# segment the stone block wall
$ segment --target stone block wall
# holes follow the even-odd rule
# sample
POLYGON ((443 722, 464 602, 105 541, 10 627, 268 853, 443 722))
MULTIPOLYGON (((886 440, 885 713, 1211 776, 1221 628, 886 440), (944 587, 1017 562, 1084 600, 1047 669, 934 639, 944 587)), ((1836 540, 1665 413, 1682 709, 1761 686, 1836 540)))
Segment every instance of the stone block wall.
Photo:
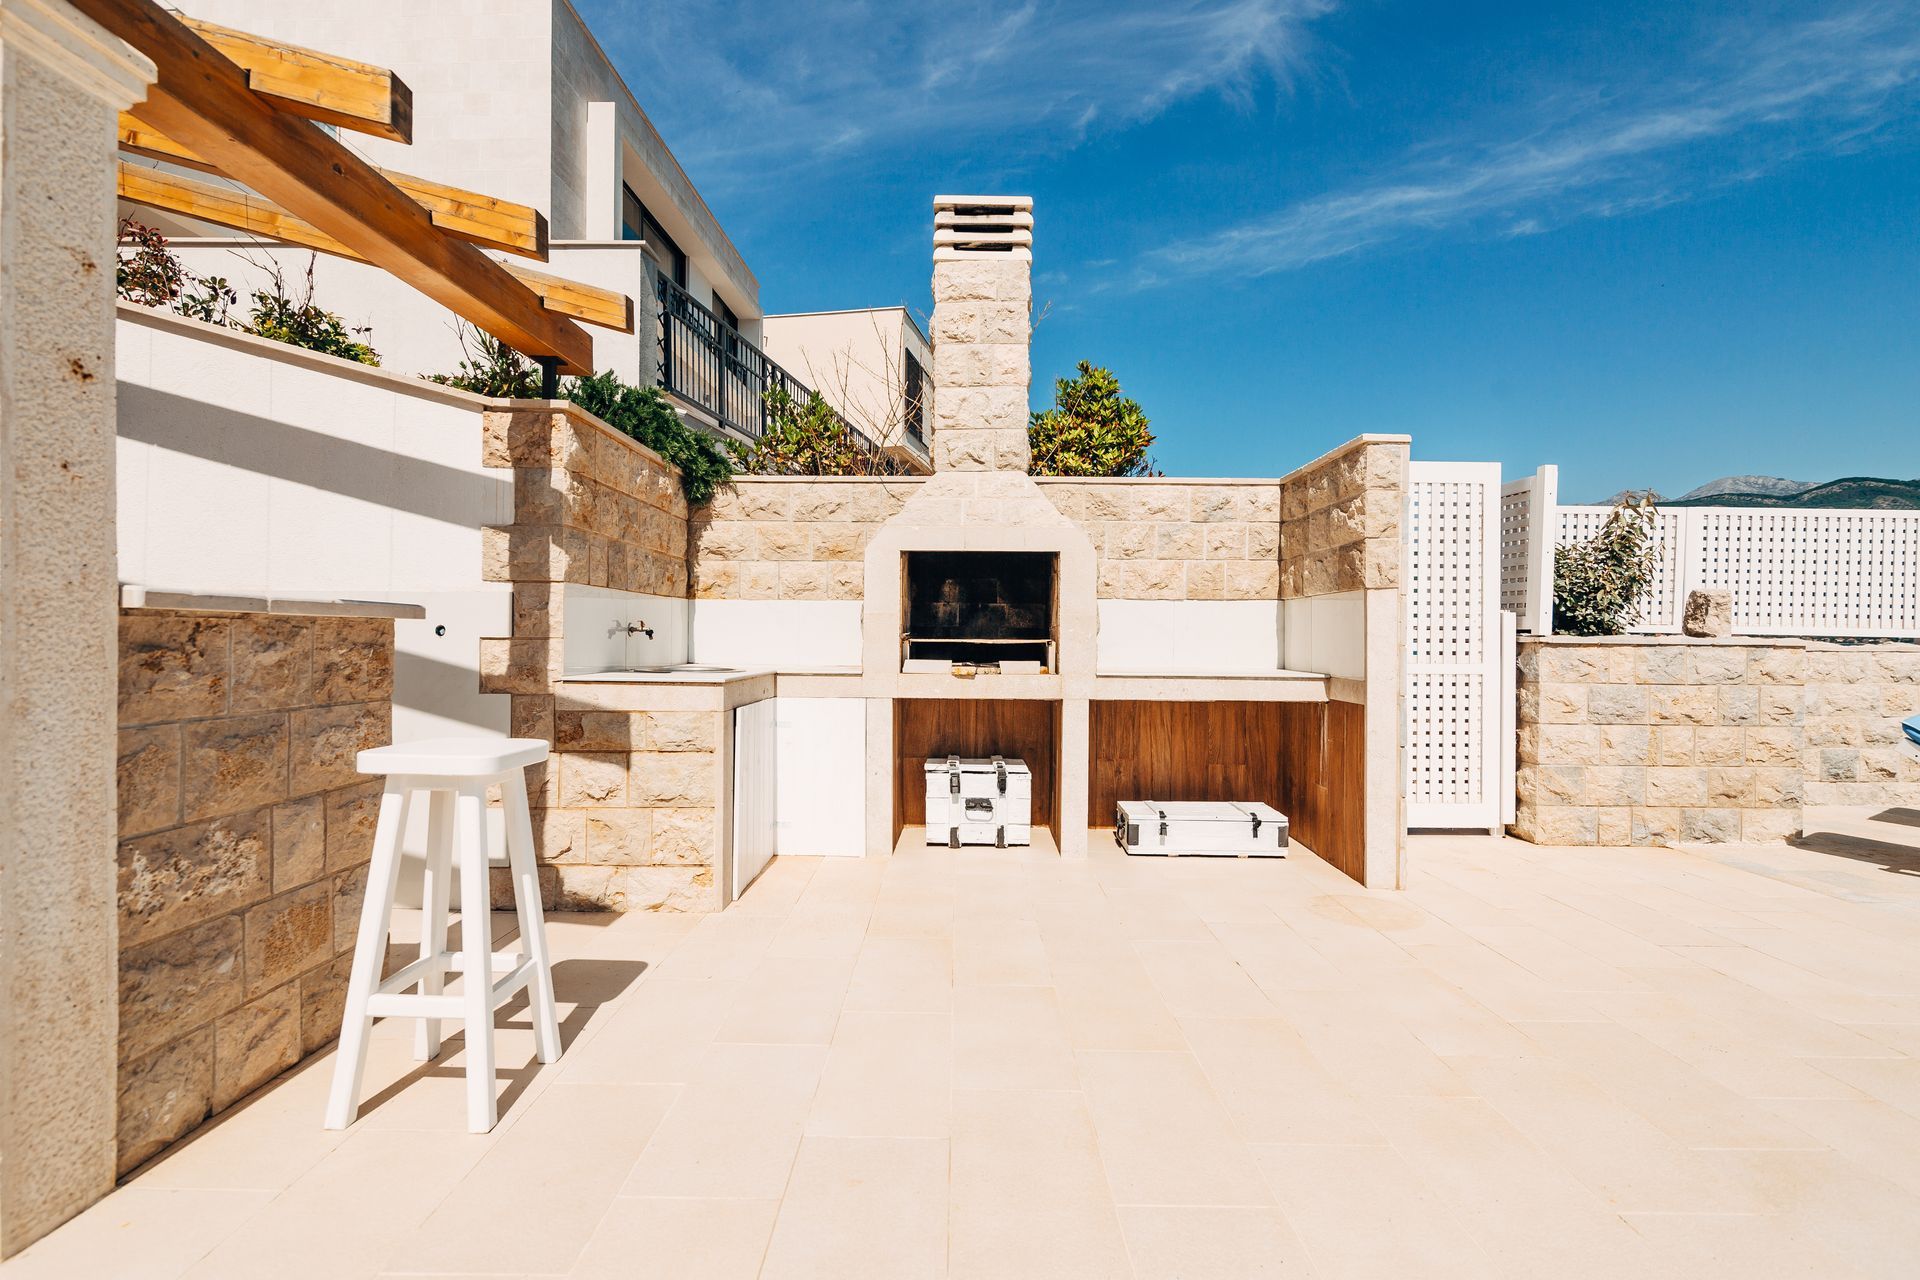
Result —
MULTIPOLYGON (((721 907, 720 862, 723 850, 719 807, 725 797, 725 740, 728 712, 716 709, 639 711, 571 706, 563 692, 553 719, 552 792, 531 811, 539 857, 543 901, 551 910, 712 911, 721 907)), ((588 686, 582 695, 634 702, 646 697, 648 686, 615 686, 610 694, 588 686)), ((510 892, 503 869, 496 869, 495 893, 504 903, 510 892)))
POLYGON ((1360 437, 1284 478, 1280 484, 1280 596, 1291 599, 1362 590, 1397 589, 1404 583, 1404 541, 1400 524, 1406 499, 1409 453, 1404 437, 1384 438, 1360 437))
POLYGON ((1805 687, 1805 744, 1806 796, 1808 805, 1920 806, 1920 760, 1902 746, 1901 720, 1920 713, 1920 645, 1905 643, 1853 645, 1814 643, 1807 647, 1805 687))
POLYGON ((1517 835, 1537 843, 1617 846, 1779 840, 1796 833, 1808 791, 1805 771, 1808 658, 1805 642, 1794 640, 1692 640, 1680 637, 1522 638, 1519 653, 1519 743, 1517 835))
POLYGON ((934 259, 932 328, 933 358, 932 452, 936 471, 999 471, 1025 474, 1029 465, 1028 419, 1031 259, 1026 251, 1006 253, 961 253, 934 259))
POLYGON ((692 595, 696 598, 774 600, 861 600, 865 592, 863 555, 876 530, 903 507, 923 481, 898 479, 740 476, 715 495, 713 502, 693 513, 690 529, 692 595))
MULTIPOLYGON (((485 426, 485 463, 513 470, 515 524, 487 531, 486 578, 513 584, 513 635, 481 642, 481 690, 510 695, 512 734, 544 739, 554 746, 549 762, 526 770, 544 904, 548 909, 712 909, 718 906, 716 809, 723 713, 606 710, 561 703, 566 589, 576 583, 681 599, 689 593, 689 513, 677 470, 649 449, 570 405, 540 405, 488 413, 485 426)), ((495 897, 511 900, 506 873, 496 868, 495 897)))
POLYGON ((1154 600, 1275 600, 1279 595, 1281 485, 1274 481, 1170 481, 1155 479, 1092 481, 1040 477, 1036 482, 1055 507, 1088 534, 1098 557, 1098 598, 1105 599, 1154 600))
POLYGON ((381 785, 355 772, 355 753, 390 740, 394 623, 389 619, 125 610, 119 622, 118 891, 119 999, 118 1168, 124 1173, 333 1039, 338 1029, 381 785))

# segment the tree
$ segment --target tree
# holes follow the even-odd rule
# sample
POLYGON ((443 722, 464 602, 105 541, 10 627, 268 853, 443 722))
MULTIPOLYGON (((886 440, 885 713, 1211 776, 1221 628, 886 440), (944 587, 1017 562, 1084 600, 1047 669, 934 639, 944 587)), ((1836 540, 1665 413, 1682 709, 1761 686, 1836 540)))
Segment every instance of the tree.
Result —
POLYGON ((1030 416, 1029 436, 1031 452, 1031 475, 1124 477, 1159 475, 1147 453, 1154 441, 1147 418, 1136 401, 1123 396, 1115 374, 1082 359, 1076 377, 1056 380, 1054 406, 1030 416))
POLYGON ((1557 633, 1586 636, 1620 635, 1639 618, 1639 600, 1653 580, 1657 551, 1652 539, 1656 514, 1652 492, 1625 494, 1597 533, 1585 540, 1555 547, 1553 628, 1557 633))

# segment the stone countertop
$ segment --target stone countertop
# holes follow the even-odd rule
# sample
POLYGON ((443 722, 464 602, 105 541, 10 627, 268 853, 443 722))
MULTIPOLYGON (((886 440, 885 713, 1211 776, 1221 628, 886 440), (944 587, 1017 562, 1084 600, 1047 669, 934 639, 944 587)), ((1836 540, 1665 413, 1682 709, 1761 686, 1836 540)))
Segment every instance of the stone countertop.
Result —
POLYGON ((368 617, 402 619, 424 619, 427 611, 421 605, 387 601, 251 596, 165 590, 129 583, 121 585, 119 605, 123 609, 224 613, 266 613, 293 616, 322 617, 368 617))
POLYGON ((600 671, 571 673, 559 677, 557 683, 576 684, 600 683, 607 684, 690 685, 717 686, 774 675, 773 668, 757 667, 703 671, 699 670, 653 671, 606 669, 600 671))

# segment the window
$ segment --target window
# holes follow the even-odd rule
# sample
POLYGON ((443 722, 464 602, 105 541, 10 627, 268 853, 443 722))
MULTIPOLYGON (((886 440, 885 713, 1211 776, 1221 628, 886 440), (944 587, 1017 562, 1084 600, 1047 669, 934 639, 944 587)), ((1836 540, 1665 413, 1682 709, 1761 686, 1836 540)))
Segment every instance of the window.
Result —
POLYGON ((645 243, 663 271, 682 289, 688 286, 687 257, 674 240, 650 213, 630 186, 623 186, 622 239, 645 243))
POLYGON ((729 328, 737 331, 740 327, 738 317, 716 293, 712 298, 712 309, 717 318, 729 328))
POLYGON ((908 433, 917 438, 924 438, 924 372, 922 366, 911 351, 903 351, 904 426, 908 433))

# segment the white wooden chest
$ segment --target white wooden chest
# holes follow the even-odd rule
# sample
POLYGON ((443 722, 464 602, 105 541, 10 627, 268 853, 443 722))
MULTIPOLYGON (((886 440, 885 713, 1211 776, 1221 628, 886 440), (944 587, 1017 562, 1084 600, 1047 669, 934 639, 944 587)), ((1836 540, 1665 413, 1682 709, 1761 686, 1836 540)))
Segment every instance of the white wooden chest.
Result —
POLYGON ((1031 844, 1031 771, 1022 760, 999 757, 972 759, 953 756, 925 760, 927 844, 1012 846, 1031 844))
POLYGON ((1116 841, 1127 854, 1148 855, 1260 856, 1283 857, 1289 841, 1287 817, 1264 803, 1121 801, 1116 808, 1116 841))

